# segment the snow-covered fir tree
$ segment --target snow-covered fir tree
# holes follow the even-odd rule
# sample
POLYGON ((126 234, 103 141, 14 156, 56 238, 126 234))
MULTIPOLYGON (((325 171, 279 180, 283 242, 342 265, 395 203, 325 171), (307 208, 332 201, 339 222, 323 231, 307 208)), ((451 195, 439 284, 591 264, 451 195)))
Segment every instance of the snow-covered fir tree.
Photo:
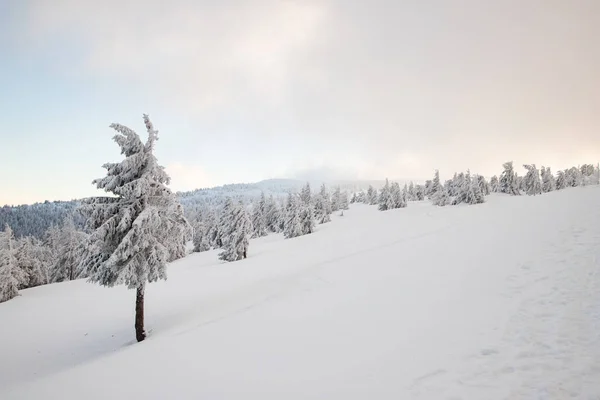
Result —
POLYGON ((519 189, 518 178, 514 170, 512 161, 503 164, 504 169, 500 177, 499 182, 499 192, 508 194, 513 195, 520 195, 519 189))
POLYGON ((299 204, 301 201, 298 197, 290 193, 287 202, 285 212, 284 236, 289 239, 303 235, 303 228, 301 223, 300 214, 300 209, 301 205, 299 204))
POLYGON ((437 205, 442 206, 446 205, 447 201, 447 197, 448 195, 446 190, 440 182, 439 171, 435 169, 434 177, 432 181, 432 185, 430 198, 433 205, 437 205))
POLYGON ((332 211, 331 208, 331 203, 329 198, 329 194, 324 184, 323 184, 319 193, 315 197, 315 217, 316 221, 320 224, 326 223, 331 221, 330 215, 332 211))
POLYGON ((343 210, 348 210, 349 208, 348 192, 346 191, 342 191, 340 195, 340 209, 343 210))
POLYGON ((391 198, 393 204, 393 208, 403 208, 407 206, 406 198, 403 195, 402 190, 398 182, 393 182, 390 187, 391 198))
POLYGON ((490 191, 493 193, 497 193, 499 190, 499 180, 497 176, 495 174, 490 180, 490 191))
POLYGON ((366 204, 372 205, 376 205, 378 202, 378 194, 376 189, 371 185, 369 185, 367 192, 366 200, 366 204))
MULTIPOLYGON (((298 204, 299 214, 298 212, 302 234, 309 234, 313 233, 316 224, 315 221, 312 196, 308 182, 300 196, 300 200, 298 204)), ((339 208, 339 202, 338 205, 339 208)))
POLYGON ((0 233, 0 302, 7 301, 19 295, 18 290, 25 283, 27 278, 22 270, 18 266, 16 257, 15 240, 12 229, 7 224, 4 231, 0 233))
POLYGON ((451 199, 449 195, 448 191, 445 185, 441 185, 436 196, 436 198, 435 205, 440 206, 445 206, 451 204, 451 199))
POLYGON ((542 194, 542 184, 539 172, 534 163, 529 165, 523 165, 527 172, 523 179, 523 189, 527 195, 535 195, 542 194))
POLYGON ((49 254, 50 250, 44 247, 39 240, 31 236, 27 236, 20 239, 17 243, 16 258, 18 268, 24 273, 24 282, 20 288, 31 288, 49 283, 49 266, 48 262, 50 259, 49 254))
POLYGON ((556 186, 555 180, 550 168, 545 168, 543 165, 540 170, 541 174, 542 186, 542 192, 545 193, 555 190, 556 186))
POLYGON ((471 179, 470 171, 467 172, 465 179, 465 185, 468 185, 468 189, 465 202, 470 205, 484 203, 485 201, 484 195, 480 187, 477 176, 471 179))
POLYGON ((413 201, 417 200, 414 183, 412 181, 409 183, 408 194, 408 201, 413 201))
POLYGON ((124 158, 121 162, 104 164, 107 176, 93 181, 97 188, 112 193, 115 197, 99 197, 86 200, 83 209, 88 216, 88 229, 93 230, 81 264, 89 274, 89 280, 108 287, 123 284, 132 289, 136 289, 136 311, 135 320, 136 340, 141 341, 146 338, 144 323, 144 295, 146 283, 167 278, 167 263, 181 253, 185 240, 191 229, 175 196, 167 186, 171 180, 163 167, 159 165, 153 153, 158 136, 148 116, 144 114, 143 119, 148 135, 147 141, 143 143, 136 132, 125 126, 118 124, 110 125, 117 133, 113 139, 120 147, 124 158))
POLYGON ((566 181, 568 187, 576 187, 581 185, 583 179, 580 169, 576 167, 571 167, 571 168, 565 171, 566 181))
POLYGON ((200 219, 193 224, 192 225, 194 230, 193 241, 193 252, 202 252, 210 250, 211 246, 209 238, 209 231, 206 226, 204 220, 200 219))
POLYGON ((255 203, 253 207, 252 220, 253 231, 252 236, 254 238, 266 236, 268 233, 266 219, 266 199, 263 191, 257 203, 255 203))
POLYGON ((462 175, 462 177, 460 180, 461 186, 457 188, 457 194, 453 201, 454 205, 462 203, 470 204, 470 205, 483 203, 485 200, 483 193, 482 193, 476 177, 473 179, 471 176, 470 171, 466 171, 468 172, 465 174, 459 174, 459 178, 462 175))
POLYGON ((491 190, 490 185, 487 181, 484 176, 480 175, 475 176, 477 177, 477 183, 483 195, 486 196, 490 194, 491 190))
POLYGON ((567 185, 567 179, 565 171, 561 170, 560 169, 557 173, 556 182, 555 186, 557 191, 558 190, 566 189, 567 185))
POLYGON ((426 180, 424 187, 424 193, 425 197, 430 198, 432 194, 433 182, 432 180, 426 180))
POLYGON ((206 212, 206 216, 203 221, 204 229, 206 233, 207 239, 206 239, 211 248, 220 248, 221 246, 219 226, 220 226, 220 219, 218 211, 215 209, 211 209, 206 212))
POLYGON ((311 188, 309 183, 307 182, 305 186, 302 189, 300 193, 300 199, 303 203, 310 204, 311 204, 312 198, 311 188))
POLYGON ((402 203, 400 208, 406 207, 408 203, 408 186, 409 185, 405 184, 402 190, 402 203))
POLYGON ((342 199, 341 188, 337 186, 331 196, 331 207, 332 213, 341 209, 341 203, 342 199))
POLYGON ((266 206, 265 217, 267 229, 268 231, 276 233, 281 231, 280 228, 280 220, 282 219, 280 213, 280 209, 273 197, 273 195, 270 195, 267 201, 266 206))
POLYGON ((424 190, 424 186, 419 184, 417 185, 415 185, 415 200, 418 201, 423 201, 425 198, 424 190))
POLYGON ((229 213, 222 222, 222 233, 221 237, 222 243, 221 247, 223 251, 219 254, 219 259, 232 262, 247 258, 249 244, 249 240, 253 231, 252 223, 245 206, 241 201, 235 205, 230 198, 226 201, 228 205, 225 208, 229 213))
POLYGON ((391 198, 390 187, 390 185, 388 179, 386 178, 385 184, 381 190, 380 191, 378 203, 378 208, 381 212, 382 211, 388 210, 394 208, 393 202, 391 198))
POLYGON ((434 178, 429 182, 431 182, 429 190, 429 198, 432 199, 440 190, 441 184, 439 174, 439 170, 436 169, 434 173, 434 178))
POLYGON ((58 231, 58 240, 55 244, 56 258, 55 263, 50 270, 50 282, 61 282, 76 279, 79 275, 79 264, 81 260, 87 236, 86 234, 76 229, 72 218, 68 217, 63 222, 62 226, 58 231))

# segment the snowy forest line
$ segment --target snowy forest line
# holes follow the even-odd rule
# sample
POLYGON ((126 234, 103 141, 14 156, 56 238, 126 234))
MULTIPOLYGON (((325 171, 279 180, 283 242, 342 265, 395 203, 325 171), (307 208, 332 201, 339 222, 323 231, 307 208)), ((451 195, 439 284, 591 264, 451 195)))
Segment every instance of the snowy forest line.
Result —
MULTIPOLYGON (((209 195, 198 202, 198 197, 189 194, 190 201, 183 212, 194 229, 188 238, 193 241, 193 252, 224 248, 225 237, 235 237, 236 249, 224 250, 219 257, 224 261, 233 261, 244 258, 244 252, 248 249, 249 239, 264 236, 271 233, 280 233, 289 238, 311 233, 316 225, 329 222, 332 213, 347 209, 349 203, 362 203, 377 206, 381 211, 406 207, 409 202, 429 200, 436 206, 483 203, 489 193, 505 193, 511 195, 535 195, 577 186, 596 185, 600 183, 599 165, 588 164, 559 171, 554 176, 549 168, 542 167, 538 170, 535 165, 525 165, 526 174, 520 177, 515 171, 512 162, 506 162, 500 176, 493 176, 489 181, 480 175, 471 175, 469 171, 454 174, 453 178, 442 183, 436 170, 434 177, 423 184, 410 183, 401 188, 397 182, 387 182, 379 191, 371 184, 367 190, 349 193, 337 187, 331 192, 324 183, 314 195, 308 182, 299 193, 289 191, 285 198, 279 189, 267 197, 264 192, 241 195, 238 187, 234 189, 236 196, 219 196, 209 195)), ((77 210, 78 202, 53 202, 49 208, 50 228, 43 233, 27 235, 17 238, 10 225, 5 224, 4 231, 0 233, 0 253, 3 266, 0 273, 0 301, 5 301, 15 296, 19 289, 89 277, 89 273, 81 268, 80 262, 89 234, 84 228, 85 224, 84 217, 77 210), (7 264, 15 264, 13 285, 7 284, 9 278, 5 270, 7 264), (59 224, 57 217, 63 217, 59 224)), ((44 214, 32 213, 37 217, 44 214)))

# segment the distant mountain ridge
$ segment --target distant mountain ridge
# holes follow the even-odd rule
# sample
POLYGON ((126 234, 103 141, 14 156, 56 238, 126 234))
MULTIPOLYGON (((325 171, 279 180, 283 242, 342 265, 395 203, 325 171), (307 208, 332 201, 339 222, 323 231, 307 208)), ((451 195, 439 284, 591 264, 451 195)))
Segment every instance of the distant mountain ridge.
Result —
MULTIPOLYGON (((272 195, 276 198, 284 198, 289 192, 296 193, 306 184, 306 180, 280 178, 278 179, 268 179, 253 183, 239 183, 179 192, 176 193, 185 209, 189 213, 201 207, 219 205, 225 198, 230 197, 250 202, 262 193, 268 196, 272 195)), ((0 208, 0 231, 4 230, 6 223, 12 228, 16 237, 27 236, 43 237, 44 233, 53 225, 60 225, 65 217, 73 215, 77 207, 81 203, 81 199, 66 201, 49 201, 13 206, 6 205, 0 208)), ((328 181, 312 180, 308 181, 314 192, 324 183, 330 189, 340 186, 341 190, 350 193, 366 190, 371 185, 376 188, 383 186, 385 180, 328 181)), ((79 216, 75 215, 76 226, 82 227, 83 221, 79 216)))

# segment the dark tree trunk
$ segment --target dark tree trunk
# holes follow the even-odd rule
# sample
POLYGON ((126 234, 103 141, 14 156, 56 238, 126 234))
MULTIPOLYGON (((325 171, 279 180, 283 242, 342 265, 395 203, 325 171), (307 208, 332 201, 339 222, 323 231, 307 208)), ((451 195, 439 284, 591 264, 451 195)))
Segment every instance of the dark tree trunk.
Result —
POLYGON ((135 322, 136 338, 138 342, 143 341, 146 337, 146 333, 144 327, 144 293, 145 285, 141 284, 136 291, 136 307, 135 322))

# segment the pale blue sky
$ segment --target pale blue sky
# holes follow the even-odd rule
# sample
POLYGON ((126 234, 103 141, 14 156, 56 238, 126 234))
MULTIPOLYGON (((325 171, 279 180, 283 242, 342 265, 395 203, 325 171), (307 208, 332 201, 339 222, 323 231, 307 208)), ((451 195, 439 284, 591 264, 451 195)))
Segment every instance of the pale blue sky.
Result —
POLYGON ((177 190, 276 177, 299 177, 323 173, 329 178, 428 178, 437 167, 445 177, 465 168, 488 175, 500 172, 502 161, 529 162, 560 168, 600 160, 600 45, 600 3, 594 0, 527 0, 343 1, 339 0, 305 1, 147 1, 0 0, 0 106, 3 124, 0 139, 0 204, 76 198, 96 193, 90 180, 103 175, 102 164, 119 158, 108 124, 119 121, 143 134, 141 113, 149 113, 160 134, 156 155, 173 177, 172 187, 177 190))

